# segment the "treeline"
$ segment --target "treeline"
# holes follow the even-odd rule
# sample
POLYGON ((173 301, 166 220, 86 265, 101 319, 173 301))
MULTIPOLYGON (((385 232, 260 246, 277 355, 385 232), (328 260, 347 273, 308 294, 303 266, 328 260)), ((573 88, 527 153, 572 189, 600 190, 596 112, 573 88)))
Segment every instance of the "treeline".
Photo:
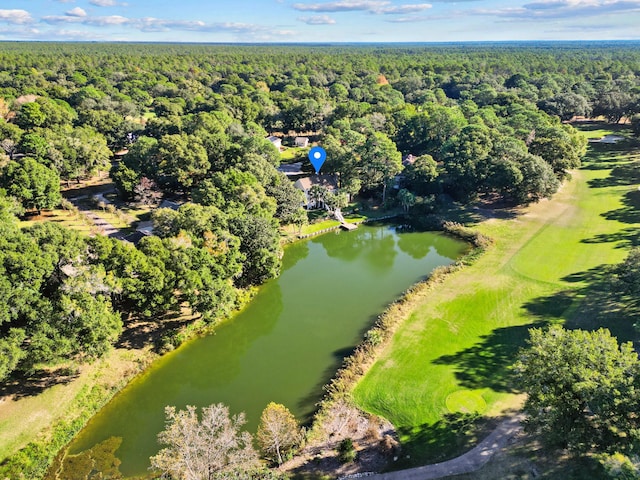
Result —
POLYGON ((4 379, 14 370, 27 371, 41 363, 76 355, 98 356, 120 335, 123 320, 137 316, 155 317, 186 305, 209 319, 225 315, 245 289, 277 275, 280 267, 279 225, 306 222, 301 195, 277 169, 281 155, 266 136, 304 133, 323 143, 329 155, 323 172, 336 174, 343 193, 374 196, 418 213, 432 209, 438 195, 445 194, 466 202, 484 194, 523 204, 553 194, 569 169, 578 166, 586 144, 573 128, 560 122, 576 115, 604 115, 613 121, 639 113, 640 52, 632 45, 557 45, 445 47, 250 47, 193 45, 1 43, 0 52, 0 179, 4 208, 13 212, 53 208, 61 202, 60 186, 109 169, 124 199, 153 203, 163 196, 178 197, 188 202, 177 211, 162 209, 153 215, 156 236, 144 239, 137 248, 106 238, 87 239, 50 225, 19 229, 14 220, 3 223, 0 331, 4 379), (117 163, 111 157, 120 150, 127 154, 117 163))
MULTIPOLYGON (((153 178, 162 190, 189 195, 194 185, 217 172, 233 168, 242 170, 248 154, 258 155, 277 165, 277 153, 263 140, 267 133, 307 132, 318 135, 331 149, 326 171, 339 174, 341 187, 351 193, 387 194, 386 189, 402 169, 401 155, 428 156, 407 173, 403 187, 417 197, 445 192, 465 201, 484 194, 496 194, 516 202, 534 201, 553 192, 557 186, 548 165, 558 179, 578 163, 584 147, 571 129, 559 123, 575 116, 603 115, 614 122, 638 113, 640 56, 633 44, 563 44, 426 47, 241 47, 177 45, 4 44, 0 45, 0 141, 11 161, 26 155, 57 174, 62 180, 72 181, 108 167, 110 152, 140 143, 117 176, 125 194, 130 196, 142 177, 153 178)), ((56 197, 12 192, 23 197, 26 208, 51 207, 56 197)), ((53 174, 24 167, 19 173, 26 178, 53 174)), ((4 184, 12 184, 20 163, 12 164, 4 184)))
POLYGON ((276 274, 279 266, 279 237, 271 232, 271 224, 259 217, 238 217, 231 219, 215 207, 186 204, 179 212, 161 211, 158 215, 159 236, 144 237, 137 248, 129 243, 101 236, 90 238, 53 223, 40 223, 21 229, 13 212, 18 209, 8 196, 0 199, 0 380, 4 380, 12 374, 20 372, 28 374, 44 366, 70 358, 90 359, 101 356, 118 340, 126 323, 137 318, 157 318, 169 312, 178 312, 185 306, 210 321, 228 315, 238 304, 241 288, 258 283, 276 274), (245 242, 229 230, 250 239, 245 242))

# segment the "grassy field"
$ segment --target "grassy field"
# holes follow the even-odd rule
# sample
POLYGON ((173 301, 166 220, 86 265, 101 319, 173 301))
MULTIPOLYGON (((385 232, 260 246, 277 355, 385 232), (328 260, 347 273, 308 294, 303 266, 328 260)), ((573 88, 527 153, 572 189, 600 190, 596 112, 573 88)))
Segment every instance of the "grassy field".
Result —
POLYGON ((0 460, 10 456, 30 442, 38 440, 46 440, 51 432, 52 426, 62 421, 69 423, 83 412, 76 403, 85 389, 98 385, 111 388, 140 370, 140 365, 147 363, 150 355, 146 350, 132 350, 116 349, 104 358, 91 364, 86 364, 55 376, 57 382, 51 383, 52 378, 32 378, 25 380, 29 384, 27 389, 24 383, 15 388, 11 385, 4 385, 0 402, 0 460))
MULTIPOLYGON (((498 416, 508 408, 517 408, 522 400, 511 384, 509 370, 531 327, 564 321, 570 326, 589 328, 606 325, 622 340, 635 339, 631 322, 622 320, 613 312, 603 313, 596 302, 602 291, 602 276, 607 266, 623 260, 630 244, 636 243, 640 216, 639 168, 634 162, 638 160, 638 145, 630 140, 616 144, 591 144, 583 166, 552 200, 546 200, 519 211, 493 213, 480 210, 485 216, 476 220, 475 228, 494 239, 496 243, 476 263, 449 276, 407 320, 381 357, 352 393, 356 403, 365 410, 389 418, 398 429, 404 445, 402 467, 438 461, 458 455, 475 441, 474 435, 462 439, 460 433, 466 430, 464 413, 483 410, 485 417, 498 416)), ((589 138, 599 138, 608 133, 629 134, 622 126, 611 130, 603 124, 586 124, 579 127, 589 138)))

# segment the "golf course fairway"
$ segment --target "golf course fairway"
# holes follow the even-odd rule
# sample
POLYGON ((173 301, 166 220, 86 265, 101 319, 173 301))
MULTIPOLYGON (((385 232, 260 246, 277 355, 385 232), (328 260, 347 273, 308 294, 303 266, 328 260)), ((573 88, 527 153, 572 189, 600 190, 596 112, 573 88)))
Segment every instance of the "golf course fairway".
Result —
POLYGON ((403 446, 402 466, 440 461, 460 454, 478 439, 463 435, 470 414, 494 417, 519 406, 522 400, 511 384, 509 371, 531 328, 557 322, 576 328, 608 327, 621 341, 634 339, 633 323, 616 317, 615 312, 602 315, 592 308, 606 267, 624 260, 634 240, 640 223, 639 165, 638 144, 624 126, 588 123, 576 127, 593 140, 611 132, 628 137, 617 144, 591 142, 582 167, 574 171, 553 198, 512 212, 479 210, 477 220, 471 226, 495 241, 473 264, 450 275, 416 306, 373 366, 353 390, 353 399, 361 409, 388 418, 397 429, 403 446))

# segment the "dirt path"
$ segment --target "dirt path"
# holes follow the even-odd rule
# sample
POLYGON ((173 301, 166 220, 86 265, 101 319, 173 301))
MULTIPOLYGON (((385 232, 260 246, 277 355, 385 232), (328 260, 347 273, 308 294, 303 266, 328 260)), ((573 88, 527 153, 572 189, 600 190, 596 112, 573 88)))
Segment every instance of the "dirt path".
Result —
MULTIPOLYGON (((122 238, 125 235, 119 229, 89 209, 82 201, 89 198, 87 194, 79 197, 70 198, 69 201, 74 205, 97 226, 102 235, 110 237, 122 238)), ((101 194, 96 195, 100 201, 102 201, 106 204, 111 203, 101 194)))
POLYGON ((483 441, 470 451, 460 456, 445 462, 399 471, 380 474, 365 475, 369 478, 380 480, 428 480, 437 479, 449 476, 470 473, 478 470, 486 464, 496 452, 506 446, 511 439, 522 430, 521 421, 525 418, 521 415, 517 415, 504 421, 483 441))

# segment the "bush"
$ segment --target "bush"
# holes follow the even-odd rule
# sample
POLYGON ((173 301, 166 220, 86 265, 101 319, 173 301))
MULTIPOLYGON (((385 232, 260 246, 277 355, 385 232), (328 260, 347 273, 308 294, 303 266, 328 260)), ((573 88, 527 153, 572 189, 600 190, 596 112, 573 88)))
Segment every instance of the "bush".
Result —
POLYGON ((357 454, 355 447, 351 438, 345 438, 340 444, 337 451, 338 451, 340 461, 343 463, 350 463, 356 460, 357 454))

